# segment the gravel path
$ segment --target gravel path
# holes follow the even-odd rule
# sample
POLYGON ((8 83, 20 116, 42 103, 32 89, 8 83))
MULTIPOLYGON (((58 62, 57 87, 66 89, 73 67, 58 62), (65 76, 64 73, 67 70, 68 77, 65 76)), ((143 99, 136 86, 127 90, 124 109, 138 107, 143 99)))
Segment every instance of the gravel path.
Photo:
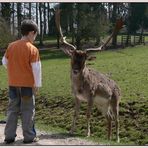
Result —
MULTIPOLYGON (((21 126, 18 125, 17 130, 17 136, 15 142, 12 144, 10 145, 98 145, 98 144, 93 142, 78 138, 74 137, 72 137, 63 133, 55 133, 57 134, 43 132, 41 131, 37 131, 37 136, 38 136, 40 140, 38 142, 29 144, 23 144, 23 138, 22 133, 21 126)), ((5 124, 0 124, 0 145, 2 146, 7 145, 3 142, 4 140, 4 130, 5 124)))

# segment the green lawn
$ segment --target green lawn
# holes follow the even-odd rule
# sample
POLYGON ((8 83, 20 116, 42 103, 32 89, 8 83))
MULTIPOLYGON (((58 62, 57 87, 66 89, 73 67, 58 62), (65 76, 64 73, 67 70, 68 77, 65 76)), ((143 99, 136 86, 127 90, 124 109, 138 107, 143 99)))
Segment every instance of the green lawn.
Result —
MULTIPOLYGON (((110 74, 111 78, 115 80, 121 88, 122 93, 122 97, 120 105, 120 132, 121 144, 126 145, 132 144, 135 145, 143 145, 148 144, 148 124, 148 82, 148 46, 137 46, 137 47, 118 50, 106 51, 96 54, 97 58, 95 61, 87 62, 90 64, 89 66, 105 74, 110 74)), ((70 129, 74 103, 73 98, 71 94, 70 75, 70 59, 65 56, 62 52, 58 51, 42 51, 41 55, 43 74, 43 86, 37 96, 36 101, 36 121, 44 125, 49 125, 55 127, 61 128, 67 131, 70 129)), ((91 129, 93 134, 91 138, 92 139, 99 142, 107 143, 106 138, 106 121, 99 112, 94 106, 92 114, 92 118, 91 129)), ((6 109, 7 99, 7 84, 7 77, 5 68, 0 65, 0 100, 2 100, 0 111, 3 115, 6 109)), ((86 108, 86 104, 82 103, 80 114, 80 117, 77 124, 78 126, 76 133, 78 136, 83 137, 86 129, 86 119, 85 114, 86 108)), ((116 144, 115 142, 111 143, 112 145, 116 144)), ((113 132, 114 136, 116 134, 113 132)))

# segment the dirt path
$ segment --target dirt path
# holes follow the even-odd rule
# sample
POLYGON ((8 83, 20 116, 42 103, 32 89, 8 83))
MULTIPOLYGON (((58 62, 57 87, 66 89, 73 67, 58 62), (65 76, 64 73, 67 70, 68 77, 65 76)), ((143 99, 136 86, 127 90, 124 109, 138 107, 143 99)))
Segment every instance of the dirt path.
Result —
MULTIPOLYGON (((21 127, 22 126, 18 125, 17 132, 17 136, 15 142, 12 144, 10 145, 98 145, 98 144, 93 142, 78 138, 74 137, 71 137, 63 133, 55 133, 57 134, 52 133, 48 133, 40 131, 37 131, 37 136, 38 136, 40 140, 36 143, 28 144, 23 144, 23 139, 21 127)), ((0 124, 0 145, 2 146, 7 145, 3 142, 4 140, 4 130, 5 124, 0 124)))

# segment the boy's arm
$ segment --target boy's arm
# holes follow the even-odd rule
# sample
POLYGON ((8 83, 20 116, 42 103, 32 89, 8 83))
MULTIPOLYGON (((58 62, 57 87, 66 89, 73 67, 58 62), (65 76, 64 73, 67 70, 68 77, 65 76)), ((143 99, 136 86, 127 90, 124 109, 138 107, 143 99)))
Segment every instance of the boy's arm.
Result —
POLYGON ((42 80, 41 82, 42 77, 41 68, 41 63, 42 62, 39 61, 31 63, 33 74, 35 83, 35 87, 41 87, 42 85, 42 80))
POLYGON ((41 87, 42 85, 42 80, 41 65, 40 58, 38 49, 36 48, 34 48, 31 52, 31 60, 30 58, 32 70, 34 78, 35 83, 34 81, 34 87, 41 87))
POLYGON ((2 63, 5 68, 7 69, 8 61, 9 56, 9 52, 10 44, 9 44, 7 49, 6 50, 6 51, 2 59, 2 63))
POLYGON ((5 56, 5 54, 2 59, 2 63, 5 68, 7 69, 8 60, 5 56))

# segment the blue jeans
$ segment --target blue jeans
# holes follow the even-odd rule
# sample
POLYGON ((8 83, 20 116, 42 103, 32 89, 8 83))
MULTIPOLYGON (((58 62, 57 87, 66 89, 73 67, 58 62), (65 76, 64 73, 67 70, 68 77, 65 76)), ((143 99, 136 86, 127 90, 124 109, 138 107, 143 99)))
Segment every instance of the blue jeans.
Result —
POLYGON ((24 139, 24 141, 28 141, 33 140, 36 136, 36 132, 34 126, 35 107, 35 98, 33 94, 33 91, 31 87, 19 87, 9 86, 9 103, 7 113, 7 120, 5 129, 4 134, 5 132, 5 139, 15 139, 17 126, 18 118, 19 114, 21 117, 22 123, 22 127, 24 139))

